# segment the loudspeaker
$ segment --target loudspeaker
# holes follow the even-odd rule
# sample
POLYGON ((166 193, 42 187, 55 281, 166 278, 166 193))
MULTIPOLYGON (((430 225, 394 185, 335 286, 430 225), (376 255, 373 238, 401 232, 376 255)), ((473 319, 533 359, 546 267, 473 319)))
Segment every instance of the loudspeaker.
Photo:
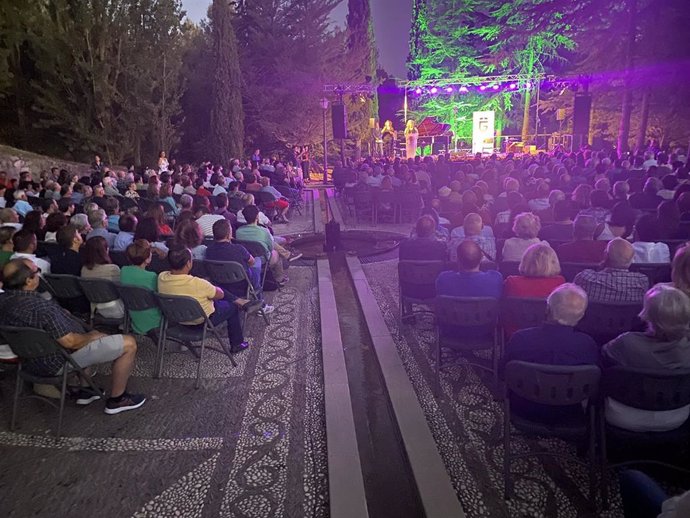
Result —
POLYGON ((346 112, 344 104, 332 104, 332 123, 333 139, 343 139, 347 138, 347 121, 346 112))
POLYGON ((573 130, 573 135, 588 135, 589 131, 591 106, 592 99, 590 95, 577 95, 574 99, 573 130))

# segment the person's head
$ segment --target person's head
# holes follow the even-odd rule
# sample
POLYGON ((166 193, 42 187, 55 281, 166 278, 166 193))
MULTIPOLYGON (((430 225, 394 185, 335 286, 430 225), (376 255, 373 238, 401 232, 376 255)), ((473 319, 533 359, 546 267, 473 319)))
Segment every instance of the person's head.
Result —
POLYGON ((31 260, 18 258, 10 261, 3 267, 3 288, 6 290, 18 290, 33 291, 38 288, 40 280, 39 276, 41 271, 31 260))
POLYGON ((686 244, 685 246, 679 247, 674 256, 672 263, 672 275, 671 275, 673 286, 690 295, 690 244, 686 244))
POLYGON ((128 260, 132 265, 146 268, 151 261, 152 255, 152 248, 150 242, 144 239, 136 239, 126 248, 126 255, 128 260))
POLYGON ((550 321, 563 325, 573 327, 582 319, 587 308, 588 299, 585 291, 574 283, 566 283, 555 288, 547 298, 547 307, 548 317, 550 321))
POLYGON ((15 252, 22 253, 32 254, 35 252, 37 245, 37 237, 31 230, 22 228, 22 229, 16 232, 12 238, 15 252))
POLYGON ((597 225, 596 219, 593 216, 581 214, 575 218, 573 225, 573 235, 575 240, 593 240, 597 225))
POLYGON ((428 215, 424 215, 417 219, 416 226, 416 233, 417 237, 422 238, 428 238, 434 235, 436 228, 436 223, 432 216, 428 215))
POLYGON ((558 189, 553 189, 555 190, 551 190, 548 196, 549 206, 551 207, 555 207, 556 203, 558 202, 566 199, 566 195, 563 191, 558 189))
POLYGON ((483 256, 481 249, 476 242, 469 240, 464 240, 457 246, 458 269, 461 271, 479 271, 479 267, 483 256))
POLYGON ((625 229, 616 235, 618 237, 627 237, 631 234, 635 223, 636 213, 627 202, 618 202, 612 209, 608 221, 609 227, 617 227, 625 229))
POLYGON ((126 214, 121 216, 119 220, 119 225, 120 231, 125 232, 133 233, 136 229, 138 221, 134 215, 130 214, 126 214))
POLYGON ((463 223, 464 232, 466 237, 474 236, 478 236, 482 232, 483 224, 482 219, 480 215, 476 213, 470 213, 465 216, 463 223))
POLYGON ((57 231, 56 238, 57 243, 63 248, 78 251, 83 241, 83 239, 78 229, 75 225, 71 224, 62 227, 57 231))
POLYGON ((254 224, 258 221, 259 209, 254 205, 247 205, 242 211, 243 214, 248 225, 249 224, 254 224))
POLYGON ((644 242, 658 242, 661 238, 661 230, 657 216, 650 214, 644 214, 637 219, 634 229, 634 235, 635 241, 644 242))
POLYGON ((183 194, 180 198, 179 203, 182 210, 191 210, 194 201, 192 196, 188 194, 183 194))
POLYGON ((14 209, 10 208, 4 208, 0 210, 0 224, 13 223, 19 223, 19 218, 18 214, 14 209))
POLYGON ((593 189, 590 185, 584 184, 579 184, 573 191, 571 197, 572 201, 576 203, 580 209, 589 208, 591 205, 591 194, 593 189))
POLYGON ((662 185, 660 179, 653 177, 649 177, 646 181, 643 188, 643 192, 648 195, 657 195, 657 191, 661 188, 662 185))
POLYGON ((519 273, 524 276, 533 277, 551 277, 559 275, 561 270, 558 258, 554 250, 550 246, 539 243, 530 246, 524 253, 519 265, 519 273))
POLYGON ((106 228, 107 222, 107 217, 105 211, 102 209, 97 209, 88 213, 88 220, 89 224, 93 229, 97 229, 106 228))
POLYGON ((605 265, 612 268, 623 269, 628 269, 633 262, 634 254, 634 250, 631 244, 626 240, 622 238, 616 238, 608 242, 606 249, 606 254, 605 265))
POLYGON ((159 195, 161 199, 162 198, 172 197, 173 189, 171 184, 169 183, 164 183, 163 185, 162 183, 159 191, 159 195))
POLYGON ((2 226, 0 229, 0 247, 4 250, 8 249, 12 250, 13 246, 12 237, 17 231, 15 227, 9 226, 2 226))
POLYGON ((70 219, 70 224, 75 226, 81 234, 85 234, 90 232, 91 228, 88 221, 88 215, 81 213, 73 215, 70 219))
POLYGON ((168 255, 168 260, 172 273, 177 273, 188 274, 192 267, 192 254, 190 250, 182 245, 176 244, 170 248, 168 255))
POLYGON ((137 225, 134 237, 136 239, 144 239, 150 242, 155 242, 159 241, 160 235, 158 223, 153 217, 148 216, 143 218, 137 225))
POLYGON ((175 241, 182 244, 186 247, 192 249, 200 245, 203 240, 203 234, 199 225, 195 220, 188 220, 183 223, 178 225, 175 230, 175 241))
POLYGON ((532 239, 537 237, 541 228, 540 219, 538 216, 528 212, 522 212, 515 217, 512 229, 514 233, 518 238, 527 239, 532 239))
POLYGON ((67 225, 68 221, 66 215, 60 212, 58 213, 49 214, 45 221, 45 232, 57 232, 61 228, 67 225))
POLYGON ((165 219, 165 213, 163 208, 160 203, 154 203, 148 210, 146 213, 146 217, 153 217, 159 226, 166 224, 165 219))
POLYGON ((608 208, 610 201, 608 195, 606 191, 598 190, 594 190, 591 194, 591 206, 597 208, 608 208))
POLYGON ((96 197, 104 197, 105 195, 105 191, 103 186, 100 182, 92 187, 93 196, 96 197))
POLYGON ((226 242, 232 240, 232 228, 229 222, 225 218, 215 222, 212 227, 213 237, 215 241, 220 242, 226 242))
POLYGON ((219 211, 223 209, 227 209, 228 204, 228 200, 227 195, 228 194, 222 193, 216 196, 216 206, 219 211))
POLYGON ((107 241, 101 236, 97 236, 89 238, 84 245, 83 264, 89 269, 93 269, 95 266, 100 265, 111 264, 112 262, 109 255, 109 249, 107 241))
POLYGON ((690 327, 690 299, 685 293, 678 289, 664 284, 657 284, 646 293, 643 302, 643 308, 639 315, 642 320, 647 323, 648 331, 659 339, 669 341, 678 340, 686 335, 690 327))
POLYGON ((41 210, 32 210, 26 214, 24 219, 23 228, 30 230, 35 233, 38 233, 45 225, 45 221, 43 218, 43 214, 41 210))
POLYGON ((572 219, 573 215, 576 211, 575 207, 571 201, 563 199, 556 201, 553 207, 554 221, 557 222, 568 222, 572 219))

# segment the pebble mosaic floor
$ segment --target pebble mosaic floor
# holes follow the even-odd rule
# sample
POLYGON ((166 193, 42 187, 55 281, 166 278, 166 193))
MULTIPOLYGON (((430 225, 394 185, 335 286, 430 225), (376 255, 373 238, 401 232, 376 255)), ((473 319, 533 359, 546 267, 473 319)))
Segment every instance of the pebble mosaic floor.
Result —
MULTIPOLYGON (((146 339, 140 340, 137 363, 129 389, 147 394, 149 400, 141 409, 113 416, 104 415, 101 401, 82 408, 67 403, 62 438, 57 444, 51 434, 58 418, 55 410, 40 401, 25 399, 20 407, 18 429, 10 433, 8 427, 14 376, 8 373, 0 382, 0 516, 9 518, 90 516, 151 518, 252 517, 325 517, 328 513, 326 453, 317 287, 314 267, 291 267, 289 273, 291 281, 284 289, 267 295, 276 308, 266 328, 259 318, 250 318, 246 334, 252 343, 251 349, 237 356, 238 367, 233 369, 227 357, 209 350, 203 362, 201 389, 193 389, 197 361, 188 353, 167 354, 163 379, 152 379, 153 344, 146 339)), ((103 387, 108 385, 106 368, 96 379, 103 387)))

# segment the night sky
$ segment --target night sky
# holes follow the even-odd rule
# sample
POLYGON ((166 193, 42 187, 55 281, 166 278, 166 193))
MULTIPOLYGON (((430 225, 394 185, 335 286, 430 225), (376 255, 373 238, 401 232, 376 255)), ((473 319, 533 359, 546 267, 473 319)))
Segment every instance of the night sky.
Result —
MULTIPOLYGON (((411 20, 412 0, 370 0, 373 16, 376 39, 379 52, 379 62, 388 73, 400 78, 404 78, 406 74, 405 69, 405 62, 408 52, 408 42, 411 20)), ((182 0, 182 4, 190 19, 196 22, 205 17, 210 0, 182 0)), ((334 11, 334 23, 344 24, 347 11, 347 0, 343 0, 340 5, 334 11)))

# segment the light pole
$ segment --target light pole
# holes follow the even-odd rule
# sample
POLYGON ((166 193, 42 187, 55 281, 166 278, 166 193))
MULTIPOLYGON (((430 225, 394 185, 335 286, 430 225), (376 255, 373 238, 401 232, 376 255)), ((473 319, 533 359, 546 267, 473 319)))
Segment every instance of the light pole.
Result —
POLYGON ((328 168, 327 151, 327 111, 329 104, 328 99, 324 96, 321 100, 320 104, 323 110, 323 143, 324 153, 323 157, 324 165, 323 163, 324 169, 323 182, 325 185, 328 181, 328 173, 327 166, 328 168))

